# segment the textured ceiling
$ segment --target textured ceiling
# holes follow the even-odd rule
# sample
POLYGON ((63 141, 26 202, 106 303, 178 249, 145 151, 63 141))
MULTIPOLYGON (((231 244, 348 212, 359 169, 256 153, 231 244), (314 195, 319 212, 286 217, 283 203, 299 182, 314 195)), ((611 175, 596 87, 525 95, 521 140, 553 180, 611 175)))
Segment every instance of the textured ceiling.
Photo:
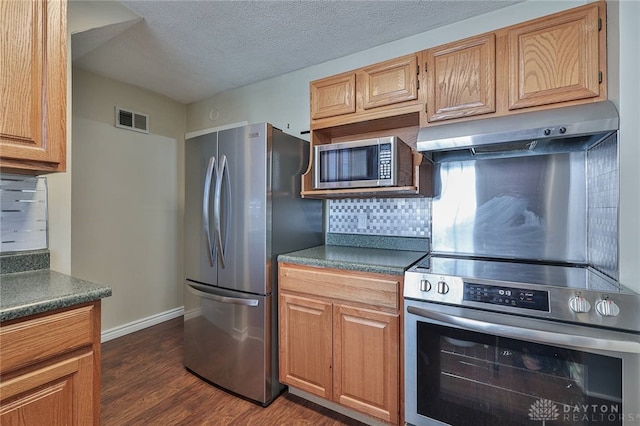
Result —
POLYGON ((160 1, 135 1, 120 2, 142 18, 91 29, 73 35, 72 42, 74 64, 104 76, 135 85, 167 96, 182 103, 191 103, 225 91, 324 62, 511 5, 522 0, 470 1, 451 0, 341 1, 316 0, 308 1, 160 1))

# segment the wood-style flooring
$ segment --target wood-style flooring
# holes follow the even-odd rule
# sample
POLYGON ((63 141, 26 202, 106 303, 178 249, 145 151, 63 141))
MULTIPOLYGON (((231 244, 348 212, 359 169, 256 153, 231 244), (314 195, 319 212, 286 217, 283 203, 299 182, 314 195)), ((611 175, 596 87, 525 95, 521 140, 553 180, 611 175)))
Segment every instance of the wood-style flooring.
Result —
POLYGON ((207 383, 185 370, 182 363, 182 351, 183 321, 181 317, 107 342, 102 344, 102 367, 101 426, 138 425, 167 426, 172 425, 340 425, 360 426, 362 423, 324 408, 286 392, 265 408, 229 394, 207 383))

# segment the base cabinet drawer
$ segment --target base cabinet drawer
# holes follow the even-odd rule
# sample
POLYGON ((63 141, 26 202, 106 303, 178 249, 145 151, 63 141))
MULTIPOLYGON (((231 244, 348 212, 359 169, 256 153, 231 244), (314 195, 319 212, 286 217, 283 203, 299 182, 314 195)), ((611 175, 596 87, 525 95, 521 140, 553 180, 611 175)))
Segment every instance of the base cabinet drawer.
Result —
POLYGON ((5 373, 49 358, 93 343, 94 337, 93 323, 95 314, 93 305, 89 305, 45 316, 14 323, 0 328, 0 347, 2 351, 2 357, 0 361, 0 372, 5 373))

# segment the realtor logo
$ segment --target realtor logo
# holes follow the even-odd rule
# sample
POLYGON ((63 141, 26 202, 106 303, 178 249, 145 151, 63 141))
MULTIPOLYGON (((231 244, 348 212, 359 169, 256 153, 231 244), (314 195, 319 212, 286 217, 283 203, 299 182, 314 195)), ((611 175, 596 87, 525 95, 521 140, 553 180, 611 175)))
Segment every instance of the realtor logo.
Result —
POLYGON ((560 414, 557 405, 553 401, 546 399, 540 399, 533 403, 529 409, 529 413, 528 415, 531 420, 538 421, 542 421, 542 425, 544 426, 546 421, 555 420, 559 418, 560 414))

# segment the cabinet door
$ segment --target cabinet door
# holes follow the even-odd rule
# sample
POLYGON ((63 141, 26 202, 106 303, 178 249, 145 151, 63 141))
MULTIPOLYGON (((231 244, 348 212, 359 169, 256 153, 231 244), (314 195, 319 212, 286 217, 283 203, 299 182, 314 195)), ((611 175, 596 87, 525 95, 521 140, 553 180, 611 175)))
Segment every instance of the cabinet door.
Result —
POLYGON ((399 319, 398 315, 335 304, 334 309, 334 400, 346 406, 394 424, 398 423, 399 385, 399 319))
POLYGON ((41 1, 0 1, 0 25, 2 29, 0 43, 3 61, 0 76, 0 109, 2 116, 0 123, 0 166, 4 169, 13 169, 43 171, 65 171, 66 125, 66 3, 62 1, 41 1))
POLYGON ((363 69, 358 77, 361 81, 358 82, 359 91, 362 93, 364 109, 368 109, 417 99, 417 55, 409 55, 384 62, 363 69))
POLYGON ((311 113, 311 118, 316 119, 351 113, 355 112, 356 108, 355 101, 355 72, 349 72, 319 80, 314 81, 310 83, 311 113))
POLYGON ((429 122, 496 112, 495 63, 495 34, 487 34, 482 36, 448 44, 426 51, 427 99, 427 118, 429 122))
POLYGON ((593 4, 567 12, 529 22, 509 29, 508 36, 509 110, 600 96, 599 79, 599 4, 593 4))
POLYGON ((93 380, 93 353, 87 354, 62 361, 2 382, 0 388, 1 401, 0 406, 0 424, 15 425, 90 425, 99 423, 99 419, 94 419, 93 380))
POLYGON ((332 348, 332 317, 331 304, 310 298, 281 294, 279 309, 280 369, 279 374, 281 382, 295 387, 326 399, 331 399, 332 383, 332 370, 331 366, 332 348))

